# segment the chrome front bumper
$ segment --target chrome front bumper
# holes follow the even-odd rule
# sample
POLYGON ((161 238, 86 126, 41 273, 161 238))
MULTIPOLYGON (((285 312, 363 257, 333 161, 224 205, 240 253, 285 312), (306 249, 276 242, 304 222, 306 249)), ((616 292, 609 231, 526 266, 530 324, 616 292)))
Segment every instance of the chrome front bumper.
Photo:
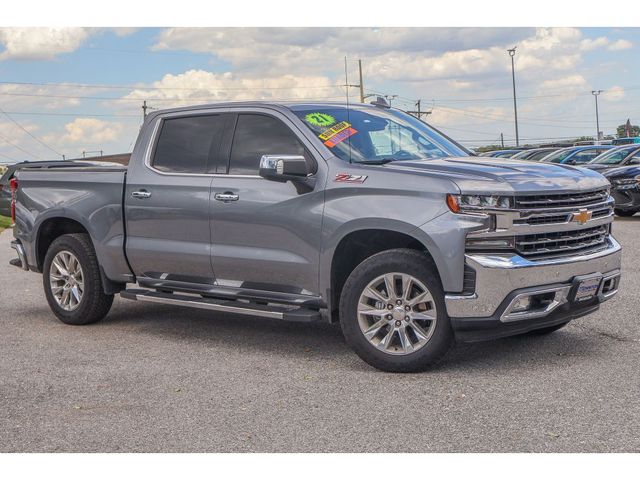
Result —
POLYGON ((607 237, 608 245, 606 249, 595 253, 537 261, 531 261, 517 255, 509 254, 502 255, 470 254, 465 255, 466 264, 476 272, 475 293, 469 295, 447 294, 445 299, 448 315, 453 319, 481 320, 492 318, 504 323, 548 316, 557 308, 569 302, 569 293, 576 277, 598 274, 604 276, 597 295, 598 303, 608 299, 617 293, 621 263, 621 247, 613 237, 607 237), (509 309, 521 291, 529 295, 542 294, 553 296, 544 308, 524 314, 510 314, 509 309))

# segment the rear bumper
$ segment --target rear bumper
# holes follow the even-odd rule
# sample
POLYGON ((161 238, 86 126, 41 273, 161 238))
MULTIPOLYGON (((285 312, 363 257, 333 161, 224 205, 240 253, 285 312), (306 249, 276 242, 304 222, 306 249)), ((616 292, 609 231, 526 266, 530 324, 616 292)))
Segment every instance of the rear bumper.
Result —
POLYGON ((445 299, 448 314, 459 337, 475 338, 480 337, 493 338, 519 333, 560 323, 585 315, 598 308, 599 304, 615 295, 619 286, 621 259, 621 247, 612 237, 608 237, 608 247, 600 252, 557 259, 531 261, 517 255, 491 255, 465 254, 466 265, 475 271, 475 293, 466 295, 446 294, 445 299), (578 302, 574 301, 576 280, 591 277, 603 277, 594 299, 578 302), (545 299, 541 306, 521 313, 513 313, 518 299, 531 297, 545 299), (468 333, 476 329, 478 334, 468 333))
POLYGON ((18 255, 18 259, 15 259, 10 262, 12 266, 13 265, 23 269, 24 270, 29 270, 26 255, 24 248, 19 240, 13 240, 10 245, 16 251, 18 255))

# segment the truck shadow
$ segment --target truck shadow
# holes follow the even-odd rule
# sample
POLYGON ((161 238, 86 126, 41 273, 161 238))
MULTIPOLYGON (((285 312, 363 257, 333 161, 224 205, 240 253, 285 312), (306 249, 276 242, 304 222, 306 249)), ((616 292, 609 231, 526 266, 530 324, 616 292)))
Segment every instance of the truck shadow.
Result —
MULTIPOLYGON (((159 336, 166 340, 204 345, 213 349, 241 349, 249 354, 254 351, 259 354, 280 355, 305 361, 312 361, 350 371, 376 371, 371 367, 359 360, 346 344, 339 326, 320 323, 295 323, 229 314, 214 314, 206 311, 167 306, 132 304, 128 302, 119 304, 99 326, 118 328, 124 325, 134 329, 136 333, 159 336)), ((591 337, 586 332, 568 328, 547 336, 528 334, 491 341, 468 344, 457 344, 439 365, 433 367, 426 372, 445 372, 452 373, 457 371, 518 369, 525 367, 545 368, 586 357, 592 359, 605 353, 606 347, 601 340, 591 337)))

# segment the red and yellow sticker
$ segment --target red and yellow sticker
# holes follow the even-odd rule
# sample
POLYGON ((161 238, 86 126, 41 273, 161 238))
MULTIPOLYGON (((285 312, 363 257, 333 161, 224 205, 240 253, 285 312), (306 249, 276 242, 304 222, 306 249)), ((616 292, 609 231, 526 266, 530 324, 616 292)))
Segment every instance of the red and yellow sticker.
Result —
POLYGON ((344 121, 339 123, 328 129, 319 135, 319 138, 324 141, 324 144, 329 147, 333 147, 356 133, 358 131, 351 127, 350 123, 344 121))

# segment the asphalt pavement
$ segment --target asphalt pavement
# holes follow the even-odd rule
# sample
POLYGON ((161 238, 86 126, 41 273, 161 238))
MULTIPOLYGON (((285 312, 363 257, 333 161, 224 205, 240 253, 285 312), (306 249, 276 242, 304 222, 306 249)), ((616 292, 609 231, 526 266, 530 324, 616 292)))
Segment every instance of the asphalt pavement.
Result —
POLYGON ((147 305, 117 298, 109 316, 102 323, 80 327, 63 325, 51 314, 43 294, 41 276, 11 267, 10 229, 0 234, 0 452, 538 452, 640 452, 640 444, 640 254, 640 216, 615 221, 614 234, 624 246, 622 291, 593 315, 576 320, 562 330, 544 337, 529 335, 456 347, 439 368, 421 374, 394 374, 379 372, 365 364, 345 345, 339 327, 321 324, 296 324, 157 305, 147 305))

